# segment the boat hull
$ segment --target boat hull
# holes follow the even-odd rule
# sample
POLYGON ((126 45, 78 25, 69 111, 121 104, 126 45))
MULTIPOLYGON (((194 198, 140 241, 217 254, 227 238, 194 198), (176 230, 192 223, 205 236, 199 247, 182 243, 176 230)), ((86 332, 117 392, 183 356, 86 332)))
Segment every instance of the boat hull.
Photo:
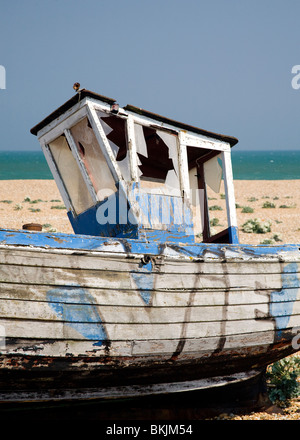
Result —
POLYGON ((152 244, 127 240, 107 239, 61 234, 50 235, 31 232, 1 231, 0 237, 0 328, 3 334, 0 360, 0 400, 51 399, 56 395, 61 399, 65 396, 116 398, 132 395, 166 393, 213 386, 247 378, 250 372, 260 372, 273 362, 298 351, 298 331, 300 327, 300 258, 298 246, 266 247, 231 245, 192 245, 152 244))

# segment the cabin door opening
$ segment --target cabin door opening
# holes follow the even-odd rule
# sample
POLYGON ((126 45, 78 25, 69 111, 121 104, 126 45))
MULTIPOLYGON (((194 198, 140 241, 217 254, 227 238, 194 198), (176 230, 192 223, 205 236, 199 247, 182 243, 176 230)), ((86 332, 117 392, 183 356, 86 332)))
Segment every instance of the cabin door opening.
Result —
POLYGON ((190 195, 194 220, 194 230, 196 241, 207 243, 237 243, 237 239, 234 196, 232 186, 231 178, 226 171, 226 161, 231 158, 226 156, 227 152, 213 150, 203 149, 187 146, 187 152, 189 173, 190 195))

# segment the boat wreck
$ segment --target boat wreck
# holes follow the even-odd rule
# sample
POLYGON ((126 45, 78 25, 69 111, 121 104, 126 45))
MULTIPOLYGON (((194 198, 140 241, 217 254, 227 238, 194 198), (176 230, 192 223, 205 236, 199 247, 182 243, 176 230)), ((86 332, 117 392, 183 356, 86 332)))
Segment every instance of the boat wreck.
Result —
POLYGON ((213 133, 161 116, 131 105, 121 108, 115 100, 81 88, 75 95, 32 129, 31 133, 37 137, 65 204, 75 234, 0 229, 0 402, 12 402, 75 399, 112 399, 207 389, 245 381, 262 373, 268 364, 299 351, 298 336, 300 324, 300 245, 243 245, 239 243, 230 149, 238 142, 236 138, 213 133), (227 225, 221 233, 212 234, 208 204, 208 187, 217 193, 223 178, 227 212, 227 225))

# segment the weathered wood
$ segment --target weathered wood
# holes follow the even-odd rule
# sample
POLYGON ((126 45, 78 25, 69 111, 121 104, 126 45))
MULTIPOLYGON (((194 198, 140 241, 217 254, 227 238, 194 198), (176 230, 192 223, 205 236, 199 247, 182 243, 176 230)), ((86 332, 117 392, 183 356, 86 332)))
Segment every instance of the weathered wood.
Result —
POLYGON ((299 262, 300 251, 298 245, 263 245, 259 246, 210 244, 209 246, 203 243, 186 244, 174 243, 166 243, 136 239, 122 239, 107 237, 98 237, 86 235, 68 234, 35 233, 27 231, 6 230, 0 229, 0 248, 5 248, 7 245, 11 249, 25 245, 27 249, 34 249, 41 251, 48 249, 54 252, 68 251, 77 254, 91 252, 103 256, 109 256, 135 258, 138 254, 141 258, 145 255, 154 257, 159 256, 175 259, 179 261, 187 261, 228 262, 232 261, 239 262, 243 261, 272 262, 299 262))
MULTIPOLYGON (((24 282, 31 284, 42 284, 46 283, 60 285, 61 283, 72 282, 83 286, 92 287, 98 287, 130 289, 132 285, 130 278, 126 269, 127 263, 125 259, 119 263, 119 270, 111 271, 104 268, 94 269, 73 267, 60 267, 59 258, 58 256, 56 266, 33 266, 9 264, 2 264, 0 270, 0 281, 8 282, 20 279, 25 275, 24 282), (125 269, 121 271, 123 261, 125 262, 125 269)), ((225 264, 222 266, 223 271, 219 273, 214 272, 213 265, 207 266, 211 270, 204 272, 198 264, 198 273, 178 272, 168 273, 154 266, 155 284, 155 288, 176 288, 187 289, 191 288, 198 289, 213 288, 217 290, 221 288, 260 289, 268 288, 271 289, 281 289, 281 273, 278 268, 275 273, 268 274, 265 271, 261 273, 248 273, 246 263, 245 266, 245 277, 243 273, 243 263, 240 263, 240 267, 237 273, 227 273, 225 264)), ((135 272, 149 274, 148 270, 143 268, 139 260, 140 268, 138 265, 129 272, 135 272)), ((292 273, 298 274, 299 266, 295 265, 292 273)))
POLYGON ((233 180, 232 167, 230 153, 231 152, 225 151, 222 154, 223 168, 224 180, 224 184, 226 195, 227 214, 228 220, 228 226, 237 228, 238 224, 237 223, 237 219, 235 203, 235 198, 233 180))
POLYGON ((90 179, 90 177, 84 165, 80 156, 74 139, 70 130, 65 128, 64 133, 64 134, 67 140, 68 144, 72 151, 77 163, 79 168, 80 168, 81 172, 90 195, 94 203, 98 202, 97 194, 95 189, 90 179))
MULTIPOLYGON (((0 264, 4 264, 23 265, 25 260, 27 266, 55 267, 59 264, 61 268, 88 269, 94 269, 106 271, 120 271, 120 268, 126 272, 138 269, 141 264, 141 259, 144 255, 132 254, 129 256, 124 253, 123 255, 116 252, 114 255, 104 251, 89 251, 81 250, 75 251, 61 250, 57 251, 40 248, 39 250, 26 248, 21 250, 15 247, 4 248, 0 246, 0 264)), ((200 260, 194 257, 176 259, 169 256, 158 255, 152 257, 153 265, 152 271, 164 273, 200 274, 218 274, 222 275, 231 274, 238 274, 242 275, 255 274, 282 274, 282 263, 277 257, 269 260, 263 258, 257 259, 238 258, 224 261, 217 260, 200 260)), ((300 265, 291 268, 292 272, 300 272, 300 265)))
MULTIPOLYGON (((162 324, 153 322, 144 324, 127 323, 123 324, 117 322, 111 323, 104 323, 106 332, 109 340, 147 340, 152 339, 161 340, 162 338, 173 339, 180 339, 184 327, 185 339, 193 338, 212 337, 218 336, 223 337, 230 335, 246 333, 254 333, 257 331, 268 331, 274 329, 274 323, 270 320, 248 320, 226 321, 226 325, 221 321, 217 322, 169 323, 162 324)), ((72 323, 73 325, 66 324, 62 321, 26 321, 1 318, 0 324, 5 327, 7 337, 19 337, 24 333, 30 338, 34 338, 41 337, 45 339, 86 339, 86 334, 91 334, 93 339, 98 340, 102 340, 103 336, 99 331, 99 323, 72 323), (80 333, 81 328, 84 334, 80 333)))
POLYGON ((42 143, 42 149, 46 160, 50 170, 52 174, 57 182, 58 188, 62 198, 67 210, 73 212, 74 216, 75 215, 75 211, 73 207, 72 202, 68 193, 66 189, 59 176, 59 171, 54 160, 52 153, 49 147, 46 143, 42 143))
POLYGON ((117 166, 115 158, 103 129, 99 120, 96 113, 95 107, 89 103, 87 105, 87 111, 89 120, 94 130, 95 135, 101 148, 102 152, 106 159, 111 172, 116 182, 122 181, 122 176, 118 166, 117 166))
POLYGON ((133 181, 137 182, 139 178, 138 173, 137 157, 136 150, 136 146, 134 128, 134 121, 133 116, 129 115, 127 120, 126 125, 128 144, 129 157, 130 161, 130 166, 132 181, 133 181))
MULTIPOLYGON (((38 357, 64 357, 67 355, 74 357, 79 356, 88 356, 92 358, 96 358, 109 356, 116 359, 126 358, 132 365, 141 362, 140 356, 149 360, 160 362, 169 361, 183 341, 179 338, 169 339, 150 339, 144 340, 136 339, 134 341, 119 340, 111 341, 108 347, 106 344, 100 345, 94 340, 67 339, 31 338, 24 338, 8 338, 6 346, 6 354, 14 355, 19 354, 29 356, 34 355, 38 357)), ((230 351, 231 353, 238 352, 242 355, 246 347, 254 351, 263 351, 267 352, 274 339, 274 332, 271 330, 267 331, 257 332, 255 334, 247 333, 242 334, 228 335, 223 343, 222 352, 230 351)), ((220 346, 221 338, 218 336, 210 336, 201 338, 186 338, 182 347, 182 351, 175 356, 182 361, 191 359, 195 360, 211 356, 213 352, 217 351, 220 346)), ((223 353, 219 350, 219 357, 223 353)), ((81 362, 74 359, 74 363, 81 362)))
MULTIPOLYGON (((202 290, 193 292, 193 305, 196 306, 218 306, 234 304, 250 305, 253 304, 269 304, 273 290, 264 289, 258 290, 244 290, 236 289, 229 292, 226 290, 219 290, 213 291, 204 289, 202 290)), ((145 303, 136 289, 131 290, 125 289, 112 289, 88 288, 89 295, 91 295, 99 306, 113 304, 116 306, 145 306, 145 303)), ((0 299, 22 299, 29 302, 36 301, 44 301, 47 293, 51 288, 46 285, 23 284, 13 283, 0 283, 0 299)), ((190 298, 190 290, 183 290, 175 289, 153 289, 151 295, 151 306, 184 307, 188 305, 190 298)), ((287 290, 285 297, 282 298, 282 302, 294 301, 293 289, 287 290)), ((72 292, 72 286, 67 286, 65 290, 69 289, 69 297, 64 298, 65 303, 73 303, 72 292)), ((90 303, 89 299, 81 298, 79 304, 90 303)), ((78 285, 73 288, 78 289, 78 285)))
MULTIPOLYGON (((50 286, 59 286, 72 285, 84 287, 115 289, 135 289, 137 288, 133 279, 127 272, 120 272, 98 271, 94 269, 84 269, 40 267, 40 266, 33 267, 29 266, 1 265, 0 270, 0 282, 4 282, 9 283, 19 279, 21 283, 30 284, 47 284, 50 286)), ((223 275, 201 274, 202 275, 192 274, 189 275, 177 273, 169 274, 164 273, 134 272, 138 274, 142 273, 145 280, 150 280, 145 290, 160 289, 184 289, 205 290, 209 289, 216 290, 232 289, 247 290, 281 289, 282 285, 281 275, 278 273, 271 276, 267 274, 249 274, 245 277, 238 274, 223 275)))
MULTIPOLYGON (((164 306, 153 303, 148 308, 140 303, 139 306, 125 305, 121 306, 117 305, 99 305, 96 303, 84 304, 72 303, 71 297, 69 303, 65 303, 64 297, 59 303, 54 303, 50 301, 45 297, 44 302, 15 300, 5 299, 0 299, 0 314, 1 318, 7 318, 24 320, 43 321, 87 322, 79 319, 77 315, 71 319, 72 315, 72 311, 80 308, 83 316, 85 316, 85 308, 89 312, 91 306, 98 315, 98 319, 93 320, 93 324, 105 322, 105 325, 112 324, 160 324, 168 324, 172 323, 183 324, 206 322, 213 322, 217 324, 226 320, 226 322, 240 320, 264 319, 265 320, 272 319, 283 316, 289 316, 289 313, 284 307, 278 308, 272 316, 269 312, 269 303, 259 304, 230 305, 218 306, 186 304, 186 307, 177 306, 172 300, 170 305, 166 300, 164 306), (61 312, 56 314, 53 310, 57 304, 61 304, 61 312)), ((300 297, 299 300, 292 302, 293 306, 293 314, 300 315, 300 297)), ((284 304, 288 304, 285 300, 284 304)))
POLYGON ((204 136, 194 135, 196 134, 185 132, 187 131, 182 131, 182 133, 181 142, 185 145, 189 145, 197 148, 201 148, 211 150, 226 151, 230 151, 230 147, 229 143, 220 141, 204 136))
MULTIPOLYGON (((153 340, 163 351, 163 340, 178 341, 184 338, 185 344, 208 338, 226 338, 244 334, 269 333, 274 339, 274 318, 287 315, 291 312, 281 308, 270 314, 270 305, 273 289, 282 289, 281 274, 249 273, 246 285, 239 273, 212 275, 214 265, 222 270, 225 266, 219 263, 196 263, 199 272, 189 274, 190 283, 187 283, 186 274, 173 273, 178 264, 167 262, 166 266, 173 269, 170 275, 163 270, 154 273, 154 281, 150 289, 152 298, 150 307, 145 305, 137 287, 130 274, 139 274, 136 262, 125 260, 123 271, 114 267, 113 271, 107 270, 116 260, 103 258, 104 267, 101 266, 102 259, 85 255, 76 256, 75 260, 81 260, 80 269, 50 267, 54 255, 45 253, 39 261, 33 253, 26 251, 23 260, 27 263, 21 266, 21 250, 11 255, 4 253, 6 260, 19 258, 18 265, 2 264, 0 272, 2 281, 0 291, 0 306, 1 324, 5 327, 7 337, 22 338, 23 334, 34 339, 41 337, 45 339, 82 340, 86 338, 73 325, 81 324, 93 333, 98 325, 103 325, 110 341, 134 341, 135 350, 145 352, 147 345, 149 355, 153 349, 153 340), (84 308, 92 307, 97 313, 97 319, 92 322, 72 318, 72 311, 75 302, 85 317, 84 308), (57 300, 60 304, 59 293, 67 293, 61 300, 61 313, 55 312, 55 304, 46 295, 56 290, 58 294, 57 300), (76 292, 86 286, 89 297, 83 295, 78 299, 76 292), (92 262, 97 262, 101 270, 85 268, 92 262), (80 279, 80 283, 74 283, 75 279, 80 279), (87 257, 89 264, 83 262, 87 257), (33 266, 26 266, 29 261, 33 266), (208 273, 203 273, 204 266, 208 273), (35 263, 46 266, 35 266, 35 263)), ((286 290, 290 289, 294 317, 299 315, 299 300, 295 301, 295 287, 287 285, 286 290)), ((63 255, 63 266, 74 265, 71 255, 63 255)), ((245 264, 249 267, 263 270, 259 264, 245 264)), ((273 262, 272 270, 278 271, 281 266, 273 262)), ((145 278, 151 274, 145 271, 140 274, 145 278)), ((282 302, 286 305, 289 299, 286 295, 282 302)), ((175 350, 173 341, 168 352, 175 350)), ((231 262, 231 269, 238 268, 235 264, 231 262)), ((291 270, 298 270, 295 265, 291 270)), ((98 338, 97 333, 92 337, 98 338)))

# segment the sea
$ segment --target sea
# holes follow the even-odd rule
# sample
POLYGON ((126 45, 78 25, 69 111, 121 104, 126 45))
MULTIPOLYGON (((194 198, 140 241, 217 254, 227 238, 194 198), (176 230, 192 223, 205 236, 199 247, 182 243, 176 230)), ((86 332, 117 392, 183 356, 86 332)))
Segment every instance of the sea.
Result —
MULTIPOLYGON (((286 150, 270 151, 236 151, 232 150, 232 155, 233 175, 235 180, 287 180, 300 179, 300 151, 295 150, 291 151, 286 150)), ((43 155, 42 151, 0 151, 0 180, 12 180, 41 179, 53 179, 51 172, 43 155)))

